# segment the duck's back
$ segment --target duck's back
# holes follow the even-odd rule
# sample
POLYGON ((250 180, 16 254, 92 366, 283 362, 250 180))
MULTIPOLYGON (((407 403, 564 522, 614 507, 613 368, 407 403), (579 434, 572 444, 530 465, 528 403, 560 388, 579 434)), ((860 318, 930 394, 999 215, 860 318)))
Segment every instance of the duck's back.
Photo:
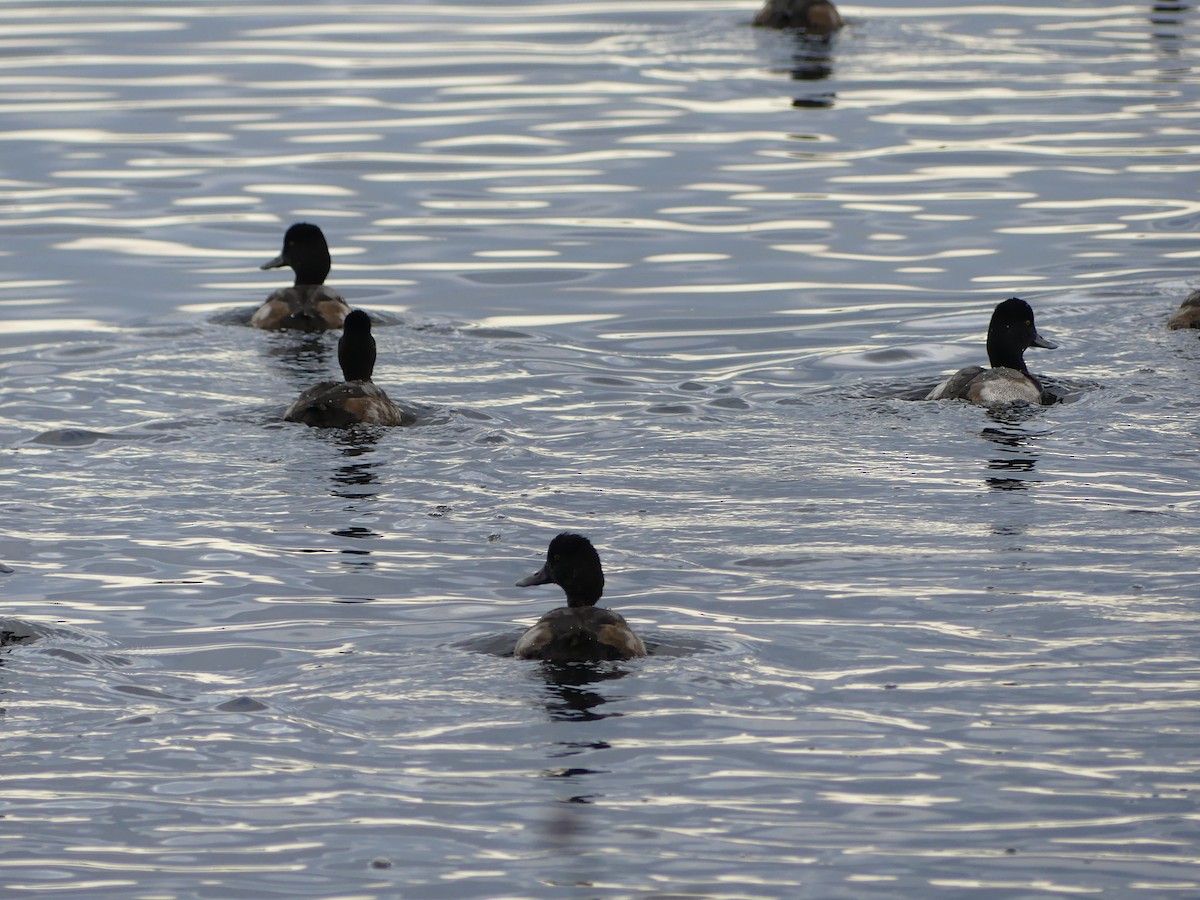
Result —
POLYGON ((1200 328, 1200 290, 1196 290, 1182 302, 1180 308, 1167 324, 1169 329, 1200 328))
POLYGON ((1038 405, 1042 403, 1042 390, 1032 378, 1019 370, 1005 367, 984 368, 976 366, 960 370, 930 392, 926 399, 930 400, 949 399, 964 399, 981 406, 1004 406, 1019 403, 1038 405))
POLYGON ((592 606, 580 607, 560 607, 547 613, 519 638, 513 654, 520 658, 546 660, 556 662, 618 660, 646 656, 645 646, 621 615, 609 609, 592 606))
POLYGON ((926 400, 957 399, 966 399, 966 395, 972 381, 984 373, 985 369, 979 366, 971 366, 959 370, 937 386, 926 396, 926 400))
POLYGON ((324 284, 298 285, 277 290, 270 295, 252 316, 250 324, 255 327, 272 330, 324 331, 341 327, 350 308, 340 293, 324 284))
POLYGON ((343 382, 325 381, 305 390, 284 414, 285 421, 301 423, 315 427, 345 427, 358 423, 396 426, 413 424, 415 417, 396 406, 382 389, 370 382, 360 381, 343 382))
POLYGON ((834 4, 828 0, 766 0, 766 4, 757 14, 753 22, 754 26, 777 28, 799 28, 818 35, 828 35, 841 28, 844 24, 834 4))

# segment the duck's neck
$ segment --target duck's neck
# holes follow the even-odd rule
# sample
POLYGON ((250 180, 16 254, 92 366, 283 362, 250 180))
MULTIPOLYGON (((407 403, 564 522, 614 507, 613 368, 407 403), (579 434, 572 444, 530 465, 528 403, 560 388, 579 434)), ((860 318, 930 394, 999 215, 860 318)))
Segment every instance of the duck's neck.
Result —
POLYGON ((376 360, 376 347, 374 339, 369 335, 344 334, 338 344, 338 357, 344 381, 371 381, 376 360))
POLYGON ((595 606, 602 596, 603 586, 602 579, 599 584, 591 583, 575 583, 569 586, 563 586, 566 593, 568 608, 595 606))
POLYGON ((319 256, 314 260, 309 260, 293 267, 295 274, 295 286, 314 285, 319 285, 323 284, 330 271, 331 265, 331 258, 326 254, 323 258, 319 256))
POLYGON ((1005 367, 1019 371, 1028 376, 1030 374, 1026 366, 1023 356, 1023 351, 1017 348, 1010 342, 999 339, 994 339, 989 335, 987 342, 987 352, 992 368, 1005 367))
POLYGON ((989 360, 993 368, 1005 367, 1021 372, 1037 389, 1040 393, 1044 393, 1044 388, 1040 381, 1029 371, 1023 357, 1023 351, 1014 348, 1011 342, 994 341, 989 338, 987 345, 989 360))

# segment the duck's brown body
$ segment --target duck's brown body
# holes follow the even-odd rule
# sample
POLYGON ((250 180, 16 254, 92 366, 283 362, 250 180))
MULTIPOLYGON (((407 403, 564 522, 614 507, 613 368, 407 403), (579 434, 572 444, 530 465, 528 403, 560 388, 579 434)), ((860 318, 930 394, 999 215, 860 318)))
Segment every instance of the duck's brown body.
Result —
POLYGON ((822 35, 830 34, 842 28, 844 23, 835 5, 827 0, 767 0, 766 4, 753 21, 754 26, 777 28, 795 28, 804 30, 811 34, 822 35))
POLYGON ((299 285, 274 291, 254 313, 250 321, 251 326, 267 330, 291 330, 314 332, 340 328, 351 309, 340 293, 323 284, 310 285, 299 285))
POLYGON ((646 656, 646 650, 643 642, 632 631, 623 617, 609 609, 597 607, 560 607, 547 613, 520 637, 514 649, 514 656, 526 659, 539 659, 559 662, 585 660, 619 660, 646 656))
POLYGON ((1182 302, 1179 311, 1168 321, 1168 329, 1200 328, 1200 290, 1196 290, 1182 302))
POLYGON ((391 426, 409 425, 416 421, 415 417, 396 406, 381 388, 368 381, 343 382, 327 381, 306 389, 288 409, 284 417, 285 421, 301 423, 316 427, 346 427, 358 423, 391 426))

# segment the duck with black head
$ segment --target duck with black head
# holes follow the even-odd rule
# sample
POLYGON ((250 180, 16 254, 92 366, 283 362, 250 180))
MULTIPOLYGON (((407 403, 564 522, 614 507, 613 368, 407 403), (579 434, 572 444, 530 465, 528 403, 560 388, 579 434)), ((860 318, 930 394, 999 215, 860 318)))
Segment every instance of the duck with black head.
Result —
POLYGON ((753 22, 754 26, 777 28, 795 28, 814 35, 829 35, 841 29, 844 23, 837 9, 831 0, 767 0, 766 4, 757 14, 753 22))
POLYGON ((927 396, 927 400, 964 399, 981 406, 1003 406, 1018 403, 1037 405, 1053 402, 1040 383, 1029 371, 1024 360, 1024 351, 1031 347, 1055 349, 1058 345, 1042 336, 1037 330, 1032 309, 1026 301, 1014 297, 1001 302, 994 310, 987 333, 986 347, 991 368, 972 366, 960 370, 933 389, 927 396))
POLYGON ((252 326, 268 330, 295 330, 313 332, 339 328, 351 310, 340 293, 324 284, 331 267, 331 257, 325 237, 318 226, 307 223, 296 223, 287 230, 281 254, 259 267, 263 270, 290 266, 295 272, 295 285, 274 291, 254 313, 249 322, 252 326))
POLYGON ((338 344, 338 358, 344 380, 322 382, 304 391, 285 413, 284 420, 318 427, 345 427, 359 423, 392 426, 408 425, 417 420, 415 416, 401 409, 389 399, 384 391, 372 382, 377 350, 368 314, 360 309, 347 314, 343 324, 343 333, 338 344))
POLYGON ((555 537, 549 545, 545 565, 538 571, 516 583, 518 587, 553 583, 563 588, 567 598, 567 606, 554 609, 544 615, 519 638, 514 649, 517 658, 545 660, 555 662, 579 662, 629 659, 648 655, 644 643, 632 630, 624 618, 611 610, 595 606, 603 594, 604 578, 599 556, 590 541, 582 535, 564 532, 555 537))

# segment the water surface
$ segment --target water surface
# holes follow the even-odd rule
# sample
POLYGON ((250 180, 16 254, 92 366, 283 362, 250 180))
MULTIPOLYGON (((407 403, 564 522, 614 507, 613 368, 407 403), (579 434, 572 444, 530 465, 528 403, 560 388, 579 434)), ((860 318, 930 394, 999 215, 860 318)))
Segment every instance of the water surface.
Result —
POLYGON ((1197 12, 1177 3, 846 4, 849 27, 830 43, 748 28, 754 3, 617 0, 587 6, 524 0, 489 4, 8 4, 1 9, 0 354, 0 562, 5 768, 0 873, 8 892, 107 897, 928 897, 1193 896, 1197 891, 1197 424, 1200 342, 1163 324, 1197 279, 1197 12), (378 319, 380 386, 431 411, 419 427, 325 432, 279 422, 288 402, 336 369, 335 337, 257 333, 236 322, 286 276, 258 270, 294 220, 321 224, 334 250, 331 283, 378 319), (556 670, 504 656, 519 631, 560 600, 555 588, 514 588, 561 529, 589 534, 607 566, 606 597, 656 650, 646 661, 556 670), (980 362, 989 310, 1017 293, 1061 348, 1028 356, 1064 403, 998 413, 913 399, 955 367, 980 362))

